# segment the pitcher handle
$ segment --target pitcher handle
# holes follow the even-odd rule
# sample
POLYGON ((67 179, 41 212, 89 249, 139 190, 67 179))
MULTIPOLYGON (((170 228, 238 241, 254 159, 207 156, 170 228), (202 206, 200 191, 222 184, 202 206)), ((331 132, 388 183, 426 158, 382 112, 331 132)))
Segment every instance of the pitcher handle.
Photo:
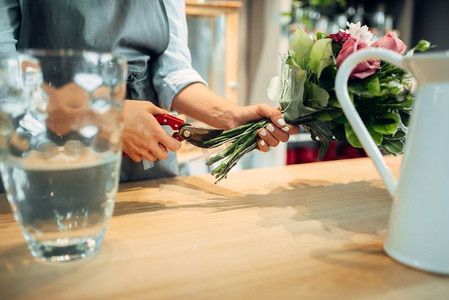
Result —
POLYGON ((395 178, 386 163, 380 151, 376 145, 350 99, 347 86, 348 80, 352 70, 359 63, 371 59, 379 59, 395 65, 403 69, 408 69, 403 56, 391 50, 378 48, 372 48, 356 52, 348 57, 341 65, 337 73, 335 83, 336 95, 349 122, 365 150, 374 163, 384 182, 392 198, 396 192, 397 183, 395 178))

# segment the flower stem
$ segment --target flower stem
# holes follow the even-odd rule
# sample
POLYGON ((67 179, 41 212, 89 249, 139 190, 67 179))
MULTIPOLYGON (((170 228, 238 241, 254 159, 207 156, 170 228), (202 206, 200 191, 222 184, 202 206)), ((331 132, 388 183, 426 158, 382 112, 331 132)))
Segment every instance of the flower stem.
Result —
POLYGON ((266 125, 271 121, 268 119, 264 119, 257 121, 253 121, 235 128, 231 130, 223 132, 220 136, 207 142, 208 146, 213 145, 222 144, 228 142, 233 143, 210 159, 206 164, 211 165, 221 160, 223 160, 218 167, 217 167, 210 173, 217 178, 216 183, 227 176, 227 174, 244 155, 257 148, 258 134, 258 130, 266 125))
MULTIPOLYGON (((216 183, 225 178, 229 172, 243 156, 257 148, 259 138, 258 135, 258 130, 264 127, 271 122, 269 119, 263 119, 256 121, 252 121, 245 124, 224 132, 219 136, 204 143, 212 148, 226 143, 231 143, 230 145, 208 160, 206 163, 209 166, 220 161, 221 162, 216 168, 212 170, 211 175, 214 175, 216 179, 216 183)), ((287 121, 288 124, 293 125, 301 125, 315 120, 313 116, 307 116, 305 117, 299 118, 293 121, 287 121)))

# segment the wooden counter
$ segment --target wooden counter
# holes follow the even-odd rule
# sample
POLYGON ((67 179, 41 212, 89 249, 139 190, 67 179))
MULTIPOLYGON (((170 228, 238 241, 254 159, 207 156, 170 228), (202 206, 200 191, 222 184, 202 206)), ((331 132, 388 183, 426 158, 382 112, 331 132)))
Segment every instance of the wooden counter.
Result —
MULTIPOLYGON (((228 179, 214 186, 212 176, 182 177, 166 180, 145 181, 121 185, 114 214, 102 250, 94 257, 67 263, 41 263, 31 257, 4 197, 0 198, 0 299, 443 299, 449 297, 449 277, 435 275, 409 268, 392 260, 381 249, 385 237, 391 201, 371 162, 367 158, 349 160, 290 166, 274 169, 261 169, 231 173, 228 179)), ((397 159, 389 159, 389 165, 397 170, 401 162, 397 159)))

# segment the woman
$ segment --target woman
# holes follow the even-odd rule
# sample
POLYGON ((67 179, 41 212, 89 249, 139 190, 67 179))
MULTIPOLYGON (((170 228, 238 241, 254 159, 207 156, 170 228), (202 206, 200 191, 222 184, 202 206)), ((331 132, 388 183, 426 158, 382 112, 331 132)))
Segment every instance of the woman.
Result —
POLYGON ((287 142, 289 135, 299 132, 299 127, 286 125, 279 111, 265 104, 244 107, 233 104, 210 90, 203 79, 191 66, 190 53, 187 44, 187 29, 184 0, 143 0, 125 1, 93 0, 89 1, 77 0, 0 0, 0 52, 7 53, 26 48, 49 49, 60 49, 65 48, 107 51, 126 56, 128 63, 128 79, 126 99, 124 103, 123 151, 129 155, 123 159, 120 180, 124 181, 176 176, 179 172, 174 152, 181 148, 180 142, 168 135, 153 116, 174 110, 217 128, 229 129, 250 121, 268 117, 273 122, 260 131, 259 149, 265 152, 280 142, 287 142), (153 168, 146 169, 142 163, 143 159, 154 163, 153 168))

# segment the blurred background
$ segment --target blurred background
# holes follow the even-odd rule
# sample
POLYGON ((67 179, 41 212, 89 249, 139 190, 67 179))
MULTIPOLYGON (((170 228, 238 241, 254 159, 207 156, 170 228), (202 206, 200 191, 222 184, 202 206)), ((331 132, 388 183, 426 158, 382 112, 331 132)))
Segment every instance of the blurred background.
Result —
MULTIPOLYGON (((277 103, 272 102, 267 98, 266 88, 271 78, 278 75, 281 66, 280 53, 287 53, 290 36, 299 25, 313 36, 318 32, 335 33, 341 28, 346 29, 346 22, 359 22, 370 27, 375 40, 390 31, 396 31, 398 35, 409 47, 413 47, 419 40, 425 39, 437 46, 430 51, 440 51, 449 49, 449 0, 259 0, 220 1, 206 0, 186 0, 186 10, 189 33, 189 46, 191 50, 193 66, 208 82, 210 87, 221 95, 238 104, 245 105, 264 103, 277 107, 277 103)), ((305 132, 290 138, 289 142, 272 149, 268 154, 255 151, 244 158, 235 169, 271 167, 318 161, 319 142, 313 142, 305 132)), ((185 145, 178 157, 185 174, 198 174, 210 172, 204 163, 212 153, 185 145)), ((324 160, 330 160, 366 156, 363 150, 353 148, 344 143, 337 142, 332 144, 324 160)))

